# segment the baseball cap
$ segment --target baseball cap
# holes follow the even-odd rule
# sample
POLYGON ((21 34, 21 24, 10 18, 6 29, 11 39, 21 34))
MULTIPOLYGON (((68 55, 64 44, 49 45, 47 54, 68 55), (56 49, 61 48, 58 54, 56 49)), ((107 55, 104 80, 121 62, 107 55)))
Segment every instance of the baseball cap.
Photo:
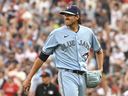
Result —
POLYGON ((80 10, 76 5, 72 5, 66 8, 68 9, 65 10, 60 12, 60 14, 65 15, 65 14, 74 15, 80 15, 80 10))
POLYGON ((42 77, 50 77, 50 73, 46 72, 41 72, 43 73, 39 76, 42 77))

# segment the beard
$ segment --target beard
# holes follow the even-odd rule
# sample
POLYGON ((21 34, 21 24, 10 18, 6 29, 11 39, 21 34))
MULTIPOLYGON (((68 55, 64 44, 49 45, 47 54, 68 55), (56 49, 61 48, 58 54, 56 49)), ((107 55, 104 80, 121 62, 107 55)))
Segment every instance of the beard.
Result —
POLYGON ((70 26, 74 24, 74 22, 69 20, 65 20, 65 25, 70 26))

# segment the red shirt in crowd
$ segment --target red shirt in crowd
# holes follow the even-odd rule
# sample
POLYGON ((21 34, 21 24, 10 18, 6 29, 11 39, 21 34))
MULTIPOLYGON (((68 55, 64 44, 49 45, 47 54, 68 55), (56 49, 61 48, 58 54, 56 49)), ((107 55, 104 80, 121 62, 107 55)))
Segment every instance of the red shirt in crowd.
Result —
POLYGON ((18 91, 19 88, 17 84, 13 83, 6 82, 4 86, 3 85, 3 90, 5 95, 3 96, 15 96, 15 95, 18 91))

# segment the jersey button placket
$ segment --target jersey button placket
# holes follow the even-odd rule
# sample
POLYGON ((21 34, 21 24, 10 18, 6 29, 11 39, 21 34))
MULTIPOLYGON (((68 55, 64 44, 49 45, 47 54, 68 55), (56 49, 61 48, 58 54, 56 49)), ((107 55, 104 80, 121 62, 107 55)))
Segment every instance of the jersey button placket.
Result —
POLYGON ((79 41, 78 43, 79 40, 77 32, 75 36, 76 40, 76 46, 77 56, 77 60, 79 68, 80 71, 81 69, 79 61, 79 41))

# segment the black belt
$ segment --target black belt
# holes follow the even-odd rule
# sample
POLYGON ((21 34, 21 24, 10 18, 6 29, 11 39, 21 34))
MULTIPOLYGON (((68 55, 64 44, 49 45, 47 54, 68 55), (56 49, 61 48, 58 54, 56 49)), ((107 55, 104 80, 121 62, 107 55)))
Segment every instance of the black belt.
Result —
POLYGON ((74 70, 68 69, 63 69, 66 71, 74 73, 81 75, 82 75, 86 72, 84 71, 74 70))

